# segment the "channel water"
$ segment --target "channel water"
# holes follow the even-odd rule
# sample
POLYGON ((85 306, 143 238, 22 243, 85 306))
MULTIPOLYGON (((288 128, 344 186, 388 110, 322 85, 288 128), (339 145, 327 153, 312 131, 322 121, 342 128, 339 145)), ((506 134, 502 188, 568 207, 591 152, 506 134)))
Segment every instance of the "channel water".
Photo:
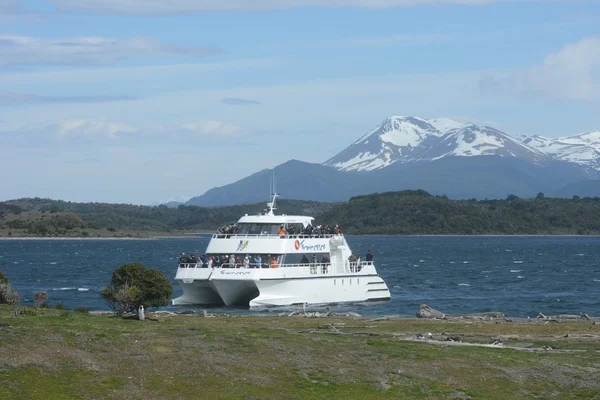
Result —
MULTIPOLYGON (((501 311, 515 317, 534 317, 540 314, 577 314, 584 312, 598 317, 600 312, 600 237, 515 236, 409 236, 347 236, 347 240, 356 254, 364 256, 368 249, 372 249, 378 271, 390 288, 392 299, 388 302, 332 306, 333 311, 352 311, 365 315, 389 315, 412 316, 422 303, 446 313, 467 313, 501 311)), ((32 305, 34 292, 47 291, 51 306, 60 303, 69 308, 84 307, 94 310, 108 310, 100 295, 101 290, 110 283, 111 273, 116 267, 129 262, 138 262, 161 271, 171 279, 175 276, 178 257, 181 252, 202 254, 209 241, 209 236, 198 237, 130 240, 112 239, 72 239, 0 240, 0 268, 21 295, 23 304, 32 305)), ((279 309, 252 310, 247 308, 217 307, 211 311, 238 314, 283 312, 279 309)), ((169 307, 164 309, 200 311, 203 307, 169 307)), ((174 282, 174 297, 181 295, 181 288, 174 282)))

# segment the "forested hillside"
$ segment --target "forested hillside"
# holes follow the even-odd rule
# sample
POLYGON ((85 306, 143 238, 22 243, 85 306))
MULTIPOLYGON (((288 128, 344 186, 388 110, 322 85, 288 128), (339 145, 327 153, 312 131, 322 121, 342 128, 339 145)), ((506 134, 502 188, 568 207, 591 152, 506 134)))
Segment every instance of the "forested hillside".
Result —
POLYGON ((521 199, 512 195, 503 200, 466 200, 460 201, 450 200, 444 196, 433 196, 424 191, 403 191, 354 197, 347 203, 337 206, 320 216, 320 220, 330 223, 338 223, 343 226, 346 233, 371 234, 600 234, 600 198, 578 198, 568 199, 546 198, 541 192, 535 199, 521 199))
MULTIPOLYGON (((422 190, 385 193, 354 197, 344 203, 322 203, 309 201, 289 200, 279 200, 277 213, 288 214, 313 215, 316 219, 316 224, 339 224, 348 234, 466 234, 600 234, 600 198, 577 198, 569 199, 547 198, 541 193, 535 199, 523 199, 512 195, 503 200, 451 200, 444 196, 434 196, 422 190)), ((180 206, 176 208, 97 203, 76 203, 35 198, 17 200, 0 203, 0 236, 154 236, 160 234, 180 234, 192 232, 213 231, 220 226, 233 223, 245 214, 257 214, 265 209, 264 203, 237 206, 215 207, 180 206)))
MULTIPOLYGON (((265 208, 265 203, 223 207, 210 207, 182 206, 175 208, 164 206, 153 207, 122 204, 92 203, 79 203, 36 198, 27 198, 0 203, 0 233, 5 236, 137 236, 137 234, 150 235, 154 233, 177 234, 185 232, 213 231, 220 226, 235 222, 244 214, 257 214, 265 208)), ((281 200, 277 202, 278 213, 289 214, 315 215, 332 208, 335 204, 292 200, 281 200)))

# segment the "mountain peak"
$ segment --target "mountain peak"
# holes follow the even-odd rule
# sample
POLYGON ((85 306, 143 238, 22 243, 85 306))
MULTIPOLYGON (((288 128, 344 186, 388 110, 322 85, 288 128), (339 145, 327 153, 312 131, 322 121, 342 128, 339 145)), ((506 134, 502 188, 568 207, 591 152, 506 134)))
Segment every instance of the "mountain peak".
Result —
POLYGON ((323 164, 344 171, 367 171, 384 168, 402 159, 412 159, 415 155, 415 150, 425 147, 432 139, 440 137, 444 134, 424 119, 416 117, 402 116, 393 116, 385 119, 375 128, 368 132, 339 154, 328 160, 323 164))
POLYGON ((328 160, 323 164, 344 171, 367 171, 385 168, 396 163, 410 163, 420 161, 430 161, 449 156, 468 156, 491 155, 523 158, 535 163, 543 162, 548 157, 523 143, 496 129, 485 126, 481 127, 469 122, 463 122, 448 118, 423 119, 418 117, 402 116, 393 116, 385 119, 377 126, 340 153, 328 160))
POLYGON ((596 171, 600 171, 600 131, 589 131, 569 137, 555 138, 547 138, 539 136, 523 137, 520 140, 530 146, 533 147, 557 160, 578 164, 584 167, 591 172, 596 171))

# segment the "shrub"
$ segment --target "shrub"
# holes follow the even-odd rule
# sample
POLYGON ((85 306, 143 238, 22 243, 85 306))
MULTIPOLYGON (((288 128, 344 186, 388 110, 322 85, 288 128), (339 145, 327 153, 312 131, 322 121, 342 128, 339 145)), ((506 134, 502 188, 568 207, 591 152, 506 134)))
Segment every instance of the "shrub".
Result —
POLYGON ((57 303, 55 306, 55 309, 60 310, 68 310, 68 308, 61 303, 57 303))
POLYGON ((111 281, 111 285, 106 287, 102 292, 101 295, 106 301, 108 305, 117 315, 121 316, 126 313, 136 313, 142 304, 145 308, 165 306, 168 305, 172 296, 172 285, 169 279, 159 271, 154 269, 146 269, 143 265, 135 263, 125 264, 113 271, 111 281))
POLYGON ((0 297, 4 298, 6 303, 10 306, 15 316, 20 316, 20 293, 12 289, 9 284, 0 284, 0 297))
POLYGON ((7 299, 6 295, 7 295, 10 289, 9 281, 0 269, 0 304, 7 304, 7 299))
POLYGON ((73 311, 78 313, 87 314, 89 313, 89 309, 85 307, 75 307, 73 310, 73 311))
POLYGON ((4 271, 0 270, 0 284, 5 283, 3 284, 8 284, 9 282, 8 277, 7 279, 3 272, 4 271))
POLYGON ((36 292, 34 295, 34 303, 36 308, 40 308, 46 306, 48 301, 48 296, 47 292, 36 292))

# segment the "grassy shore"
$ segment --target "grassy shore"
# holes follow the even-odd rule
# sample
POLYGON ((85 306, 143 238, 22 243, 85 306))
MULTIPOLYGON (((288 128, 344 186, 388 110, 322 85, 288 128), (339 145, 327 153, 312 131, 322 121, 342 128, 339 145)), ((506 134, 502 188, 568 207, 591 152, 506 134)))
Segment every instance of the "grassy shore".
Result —
POLYGON ((157 314, 145 322, 119 319, 109 315, 93 315, 50 309, 30 310, 20 317, 13 317, 7 307, 0 305, 0 399, 61 399, 74 398, 155 399, 199 398, 216 399, 322 399, 367 399, 401 398, 410 399, 518 399, 525 398, 564 399, 600 397, 600 325, 582 321, 563 323, 524 323, 469 321, 381 320, 341 318, 192 316, 157 314), (431 333, 432 339, 417 339, 418 335, 431 333), (458 338, 461 342, 443 341, 449 337, 458 338), (489 346, 495 340, 503 341, 503 345, 489 346))

